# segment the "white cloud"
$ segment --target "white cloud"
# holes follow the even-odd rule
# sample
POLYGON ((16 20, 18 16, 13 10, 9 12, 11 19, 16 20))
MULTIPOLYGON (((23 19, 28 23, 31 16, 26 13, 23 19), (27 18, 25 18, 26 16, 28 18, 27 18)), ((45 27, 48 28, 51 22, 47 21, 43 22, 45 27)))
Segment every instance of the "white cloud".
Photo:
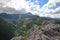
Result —
POLYGON ((47 8, 52 6, 56 6, 56 3, 60 2, 60 0, 49 0, 47 4, 46 4, 41 8, 47 8))
POLYGON ((19 14, 23 13, 26 13, 26 10, 25 9, 17 10, 16 10, 13 8, 5 7, 7 8, 0 7, 0 13, 4 13, 15 14, 19 13, 17 14, 21 13, 19 14))
POLYGON ((56 10, 54 11, 55 12, 53 13, 60 14, 60 7, 56 8, 56 10))
POLYGON ((54 10, 48 10, 42 14, 41 14, 38 16, 45 17, 56 18, 60 18, 60 7, 59 7, 54 10))
POLYGON ((3 7, 9 7, 14 8, 18 10, 19 9, 28 7, 28 5, 26 1, 24 0, 0 0, 1 5, 0 3, 0 5, 3 7), (2 6, 2 4, 3 4, 3 5, 2 6))
POLYGON ((40 16, 43 17, 52 17, 50 18, 60 17, 60 7, 56 8, 55 10, 53 9, 49 9, 49 7, 56 6, 56 3, 60 2, 60 0, 49 0, 48 3, 44 4, 46 5, 43 5, 42 9, 39 4, 38 6, 38 2, 40 1, 36 0, 35 3, 36 3, 35 5, 33 1, 32 3, 31 0, 28 1, 24 0, 0 0, 0 12, 6 12, 11 13, 9 12, 15 13, 20 13, 23 8, 25 10, 24 12, 26 12, 26 11, 29 12, 30 12, 35 15, 35 14, 40 16), (2 8, 1 9, 1 7, 2 7, 2 8), (57 15, 57 13, 58 13, 58 14, 57 15), (20 11, 20 12, 19 12, 19 11, 20 11))
POLYGON ((0 8, 3 7, 4 8, 9 7, 10 8, 14 8, 16 10, 20 10, 24 8, 25 9, 27 10, 25 11, 30 11, 29 2, 27 2, 24 0, 0 0, 0 8))
POLYGON ((39 8, 38 7, 39 7, 39 5, 35 5, 33 2, 31 2, 31 0, 27 1, 26 0, 0 0, 0 9, 2 7, 3 10, 0 10, 0 13, 2 11, 2 12, 7 12, 7 11, 9 12, 8 10, 10 10, 10 12, 12 11, 9 9, 8 8, 12 8, 15 9, 15 10, 12 10, 15 11, 15 10, 21 10, 21 9, 25 9, 27 12, 30 12, 34 14, 37 13, 37 11, 39 8), (3 11, 4 9, 5 11, 3 11), (31 6, 28 6, 31 5, 31 6), (7 8, 7 7, 9 7, 7 8), (5 8, 6 8, 6 9, 5 8), (38 8, 38 9, 37 8, 38 8), (32 10, 33 9, 33 10, 32 10))
POLYGON ((41 8, 43 11, 43 13, 38 16, 45 17, 57 18, 60 18, 60 5, 58 8, 54 9, 49 9, 49 7, 56 6, 56 3, 60 2, 60 0, 48 0, 50 1, 41 8))

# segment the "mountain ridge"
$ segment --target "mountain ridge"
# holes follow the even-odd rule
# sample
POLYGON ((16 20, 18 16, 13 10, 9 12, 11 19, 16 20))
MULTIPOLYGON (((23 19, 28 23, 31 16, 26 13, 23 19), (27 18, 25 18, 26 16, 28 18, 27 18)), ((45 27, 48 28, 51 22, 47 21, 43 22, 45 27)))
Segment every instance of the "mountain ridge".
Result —
POLYGON ((11 20, 9 19, 14 19, 12 20, 20 18, 26 18, 34 16, 30 13, 22 14, 10 14, 4 13, 0 13, 0 17, 1 17, 11 20))
MULTIPOLYGON (((60 22, 55 20, 49 20, 50 19, 40 18, 41 21, 40 22, 42 21, 42 24, 41 25, 39 24, 39 26, 36 25, 34 25, 34 27, 32 27, 27 31, 27 40, 60 40, 60 22), (43 20, 43 21, 42 20, 43 20)), ((21 38, 21 36, 12 38, 11 40, 20 40, 23 39, 23 37, 21 38)), ((39 18, 38 19, 39 19, 39 18)), ((36 19, 35 19, 36 20, 36 19)), ((36 23, 35 23, 36 24, 36 23)))

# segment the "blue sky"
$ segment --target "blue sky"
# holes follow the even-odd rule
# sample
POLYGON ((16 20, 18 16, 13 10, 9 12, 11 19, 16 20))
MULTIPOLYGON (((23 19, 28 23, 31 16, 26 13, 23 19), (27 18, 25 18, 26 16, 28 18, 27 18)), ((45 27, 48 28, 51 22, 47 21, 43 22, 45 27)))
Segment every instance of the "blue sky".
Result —
MULTIPOLYGON (((51 18, 57 17, 56 15, 58 15, 58 18, 60 16, 60 0, 27 0, 30 1, 30 3, 33 2, 35 4, 39 5, 40 8, 38 10, 36 13, 41 16, 41 15, 46 17, 51 17, 51 18), (56 13, 53 15, 53 13, 56 13), (37 2, 34 2, 37 1, 37 2), (41 11, 42 10, 42 11, 41 11), (59 14, 58 14, 59 13, 59 14)), ((36 7, 35 7, 36 8, 36 7)))
POLYGON ((41 7, 49 1, 50 0, 38 0, 38 3, 34 2, 37 0, 25 0, 28 1, 33 2, 35 4, 41 5, 39 6, 41 7))
MULTIPOLYGON (((43 5, 48 3, 50 1, 48 0, 38 0, 38 3, 35 3, 36 0, 26 0, 29 1, 31 2, 29 3, 34 2, 32 3, 37 4, 41 7, 43 7, 43 5)), ((49 9, 55 9, 60 6, 60 2, 58 2, 57 1, 56 6, 49 7, 49 9)))
POLYGON ((56 6, 53 6, 48 9, 55 9, 59 7, 60 7, 60 2, 56 3, 56 6))
POLYGON ((39 4, 37 4, 41 6, 39 7, 41 7, 49 1, 50 0, 39 0, 39 4))

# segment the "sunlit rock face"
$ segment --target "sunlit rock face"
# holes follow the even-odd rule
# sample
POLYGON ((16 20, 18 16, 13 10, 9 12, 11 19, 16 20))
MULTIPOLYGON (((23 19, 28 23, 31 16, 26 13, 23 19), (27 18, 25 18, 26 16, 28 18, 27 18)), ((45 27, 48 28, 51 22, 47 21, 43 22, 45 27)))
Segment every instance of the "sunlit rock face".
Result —
POLYGON ((39 27, 41 28, 36 29, 32 28, 28 31, 27 32, 27 40, 60 40, 60 23, 53 20, 54 21, 47 21, 43 22, 42 26, 39 27))
MULTIPOLYGON (((27 40, 60 40, 60 22, 54 21, 56 20, 50 20, 52 21, 48 20, 50 21, 44 21, 40 27, 36 28, 33 27, 28 30, 27 33, 27 40)), ((20 37, 15 37, 10 40, 24 40, 23 37, 19 36, 20 37)))

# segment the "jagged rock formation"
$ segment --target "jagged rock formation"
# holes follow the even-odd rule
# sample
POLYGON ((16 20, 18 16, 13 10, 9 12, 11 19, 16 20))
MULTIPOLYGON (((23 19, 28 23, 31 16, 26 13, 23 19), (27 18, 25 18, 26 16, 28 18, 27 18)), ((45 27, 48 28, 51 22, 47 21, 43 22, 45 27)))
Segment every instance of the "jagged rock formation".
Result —
MULTIPOLYGON (((48 20, 50 21, 44 21, 41 26, 35 29, 34 27, 30 28, 27 32, 27 40, 60 40, 60 22, 58 21, 52 20, 48 20)), ((12 39, 10 40, 22 40, 22 38, 20 37, 16 37, 12 39)))
POLYGON ((33 28, 28 31, 27 34, 27 40, 60 40, 60 22, 54 21, 55 20, 51 21, 47 21, 43 22, 42 26, 40 28, 36 29, 33 28))

